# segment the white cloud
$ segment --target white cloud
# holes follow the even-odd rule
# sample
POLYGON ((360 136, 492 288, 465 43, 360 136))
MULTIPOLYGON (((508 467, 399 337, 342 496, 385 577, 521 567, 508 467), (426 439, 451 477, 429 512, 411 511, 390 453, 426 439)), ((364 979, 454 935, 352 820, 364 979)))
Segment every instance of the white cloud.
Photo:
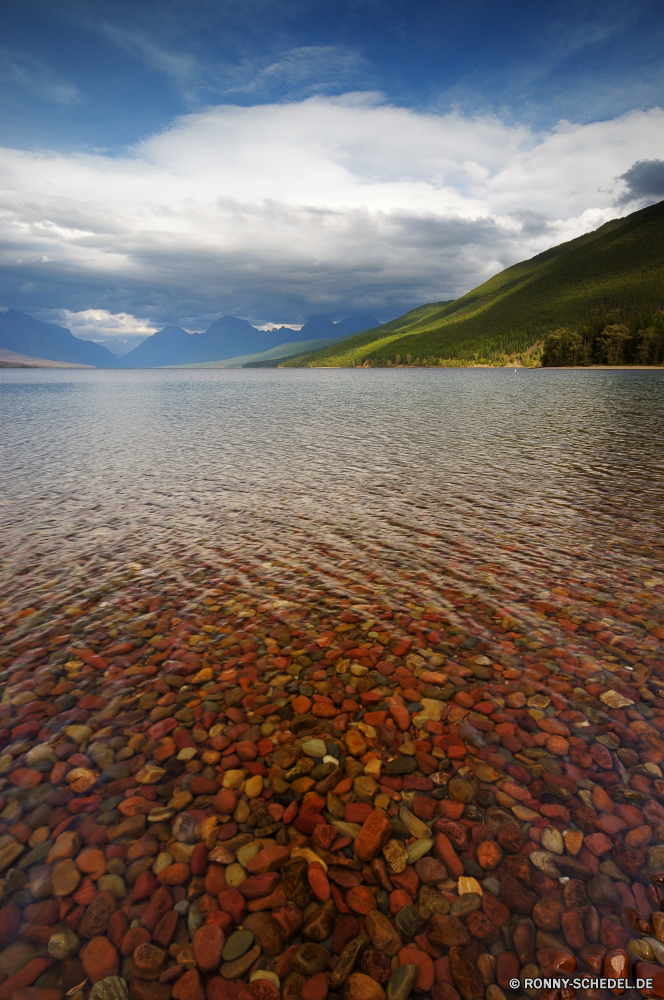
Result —
POLYGON ((303 324, 283 324, 271 322, 256 326, 256 328, 264 332, 268 332, 276 329, 280 329, 284 328, 293 330, 294 331, 298 331, 302 328, 303 324))
POLYGON ((124 312, 115 314, 105 309, 91 309, 75 312, 65 309, 56 309, 52 310, 43 310, 37 318, 45 322, 49 322, 66 327, 76 336, 83 339, 102 339, 110 337, 147 337, 157 332, 157 327, 145 320, 124 312))
POLYGON ((111 314, 149 315, 153 323, 176 322, 199 329, 201 321, 227 311, 261 322, 299 322, 311 313, 365 310, 389 316, 420 302, 459 295, 505 266, 589 230, 618 214, 615 203, 625 184, 619 179, 634 162, 663 156, 664 113, 658 108, 584 126, 561 121, 555 130, 542 134, 489 117, 468 118, 458 114, 426 114, 388 105, 377 94, 349 94, 341 98, 314 97, 295 103, 246 107, 225 105, 185 116, 120 157, 86 153, 66 155, 0 149, 0 253, 6 300, 12 289, 33 281, 41 291, 36 305, 88 314, 92 306, 111 314))

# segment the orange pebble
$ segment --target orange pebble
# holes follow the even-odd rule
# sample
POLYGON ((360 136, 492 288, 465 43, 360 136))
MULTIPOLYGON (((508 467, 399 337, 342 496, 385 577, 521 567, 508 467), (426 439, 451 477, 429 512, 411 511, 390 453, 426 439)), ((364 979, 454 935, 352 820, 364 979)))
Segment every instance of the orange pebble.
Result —
POLYGON ((159 873, 157 877, 159 882, 163 885, 168 885, 173 886, 182 885, 190 879, 191 875, 189 864, 183 863, 174 863, 159 873))
POLYGON ((327 876, 322 866, 319 863, 315 862, 309 865, 307 873, 308 882, 314 894, 321 902, 325 902, 330 898, 331 890, 327 876))
POLYGON ((499 843, 495 841, 486 840, 478 844, 476 851, 477 860, 483 869, 488 870, 495 868, 499 864, 503 856, 503 852, 499 843))
POLYGON ((411 964, 416 965, 419 971, 414 986, 414 990, 430 993, 435 981, 435 969, 433 961, 430 956, 413 945, 408 945, 399 951, 398 956, 400 965, 404 965, 411 964))
POLYGON ((368 887, 361 885, 350 887, 346 894, 345 901, 347 906, 354 912, 364 915, 377 908, 376 900, 374 895, 368 887))
POLYGON ((409 894, 404 889, 395 889, 390 894, 390 912, 395 915, 406 906, 412 905, 412 900, 409 894))

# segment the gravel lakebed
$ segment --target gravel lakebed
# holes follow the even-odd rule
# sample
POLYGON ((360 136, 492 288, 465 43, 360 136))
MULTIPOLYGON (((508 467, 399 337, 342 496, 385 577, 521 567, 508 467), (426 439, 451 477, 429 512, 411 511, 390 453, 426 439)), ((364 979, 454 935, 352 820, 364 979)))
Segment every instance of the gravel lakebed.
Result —
MULTIPOLYGON (((7 556, 0 645, 0 1000, 337 1000, 502 1000, 556 996, 561 992, 521 985, 528 979, 578 975, 610 979, 654 978, 649 996, 664 997, 664 629, 664 581, 647 552, 638 567, 612 555, 608 564, 559 552, 556 572, 534 553, 526 586, 516 570, 520 542, 493 547, 493 557, 424 531, 391 580, 326 542, 306 571, 267 561, 259 546, 203 547, 195 555, 135 544, 114 562, 79 553, 70 567, 7 556)), ((562 1000, 640 993, 591 987, 563 990, 562 1000)))

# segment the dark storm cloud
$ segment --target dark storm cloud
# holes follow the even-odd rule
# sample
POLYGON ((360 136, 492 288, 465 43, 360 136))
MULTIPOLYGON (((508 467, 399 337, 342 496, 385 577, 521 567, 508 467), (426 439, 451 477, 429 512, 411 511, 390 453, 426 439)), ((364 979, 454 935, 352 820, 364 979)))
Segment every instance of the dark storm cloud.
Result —
POLYGON ((658 159, 637 161, 623 174, 618 178, 626 183, 627 189, 618 199, 618 204, 626 204, 633 201, 645 200, 651 203, 664 199, 664 161, 658 159))

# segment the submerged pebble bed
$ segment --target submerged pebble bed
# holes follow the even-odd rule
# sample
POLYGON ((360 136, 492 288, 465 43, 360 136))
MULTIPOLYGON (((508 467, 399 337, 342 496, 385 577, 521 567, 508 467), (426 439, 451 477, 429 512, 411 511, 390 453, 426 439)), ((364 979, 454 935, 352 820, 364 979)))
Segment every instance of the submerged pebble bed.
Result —
MULTIPOLYGON (((0 789, 0 1000, 60 1000, 61 996, 193 1000, 320 1000, 342 994, 348 1000, 398 1000, 424 993, 438 1000, 497 1000, 514 995, 509 981, 578 971, 630 979, 630 970, 664 982, 664 919, 651 875, 664 867, 664 627, 664 579, 651 574, 613 587, 588 568, 531 596, 513 592, 511 552, 472 570, 484 574, 483 593, 464 581, 464 565, 448 561, 434 588, 429 574, 446 540, 421 534, 422 568, 417 578, 403 566, 390 586, 342 575, 319 594, 307 584, 300 598, 266 561, 249 566, 243 552, 200 555, 187 567, 168 558, 112 566, 102 577, 95 559, 80 559, 78 586, 61 589, 58 579, 35 585, 36 568, 15 574, 3 612, 0 789)), ((327 548, 328 565, 339 567, 339 554, 327 548)))
POLYGON ((54 512, 51 498, 16 496, 2 513, 0 639, 0 1000, 407 1000, 551 1000, 561 992, 522 984, 558 976, 655 981, 653 990, 563 989, 561 1000, 664 995, 664 563, 655 484, 641 505, 625 502, 635 482, 577 495, 573 505, 532 487, 522 496, 450 488, 438 503, 432 479, 345 505, 328 495, 316 504, 264 491, 245 504, 198 482, 201 504, 177 515, 173 506, 131 515, 83 486, 54 512))

